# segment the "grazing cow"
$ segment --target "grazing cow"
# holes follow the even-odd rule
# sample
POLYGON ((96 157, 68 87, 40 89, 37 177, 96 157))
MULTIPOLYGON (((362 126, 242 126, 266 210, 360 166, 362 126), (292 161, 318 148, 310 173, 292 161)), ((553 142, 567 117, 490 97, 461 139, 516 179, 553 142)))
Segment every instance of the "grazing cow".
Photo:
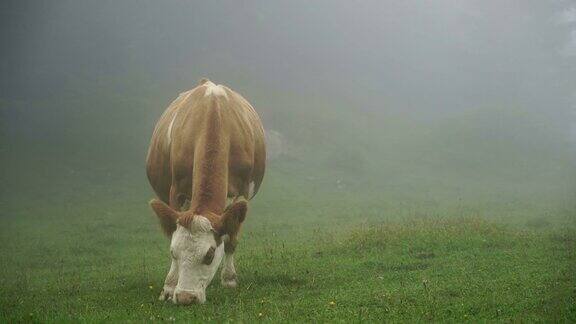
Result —
POLYGON ((149 203, 159 219, 165 234, 171 238, 170 250, 172 261, 160 298, 166 300, 171 299, 178 304, 204 303, 206 290, 224 257, 221 279, 223 286, 234 288, 237 284, 234 263, 234 253, 241 224, 245 219, 248 201, 257 193, 264 175, 266 157, 263 126, 255 110, 241 95, 222 85, 217 85, 204 78, 194 89, 181 94, 170 104, 157 123, 152 136, 147 159, 147 176, 152 187, 159 199, 154 199, 149 203))

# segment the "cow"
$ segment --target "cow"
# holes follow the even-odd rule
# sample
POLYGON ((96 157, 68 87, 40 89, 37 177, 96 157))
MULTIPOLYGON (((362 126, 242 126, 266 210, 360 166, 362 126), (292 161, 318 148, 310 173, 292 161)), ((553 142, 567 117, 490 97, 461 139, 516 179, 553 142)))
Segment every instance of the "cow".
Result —
POLYGON ((170 249, 171 263, 159 300, 171 300, 177 304, 204 303, 206 299, 205 290, 210 283, 223 259, 221 282, 224 287, 233 288, 237 285, 234 254, 241 225, 245 219, 249 201, 257 194, 263 179, 266 160, 264 129, 258 115, 250 103, 239 94, 224 85, 217 85, 207 79, 202 79, 194 89, 182 93, 169 105, 155 126, 149 148, 146 166, 147 177, 158 199, 152 199, 149 204, 155 213, 165 234, 171 239, 170 249))

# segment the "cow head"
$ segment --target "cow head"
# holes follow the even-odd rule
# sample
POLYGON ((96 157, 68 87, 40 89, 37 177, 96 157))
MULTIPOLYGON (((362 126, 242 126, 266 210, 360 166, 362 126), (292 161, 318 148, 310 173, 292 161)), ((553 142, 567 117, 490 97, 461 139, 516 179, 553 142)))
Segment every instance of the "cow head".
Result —
POLYGON ((247 203, 243 200, 229 206, 221 216, 210 213, 203 215, 194 214, 192 211, 178 212, 159 200, 155 199, 149 203, 159 219, 163 230, 171 239, 170 249, 172 261, 171 269, 166 279, 163 294, 166 298, 170 298, 178 304, 205 303, 205 289, 209 285, 217 270, 224 254, 224 242, 235 238, 245 217, 247 209, 247 203))

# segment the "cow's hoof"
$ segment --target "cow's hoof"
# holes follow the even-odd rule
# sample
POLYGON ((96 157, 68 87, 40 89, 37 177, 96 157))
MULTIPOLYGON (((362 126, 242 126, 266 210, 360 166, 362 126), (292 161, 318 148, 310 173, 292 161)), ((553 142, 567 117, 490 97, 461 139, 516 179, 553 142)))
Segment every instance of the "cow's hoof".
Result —
POLYGON ((159 297, 159 300, 162 301, 168 301, 172 299, 173 298, 174 288, 172 287, 165 286, 162 291, 159 297))
POLYGON ((231 279, 224 279, 223 277, 222 282, 222 286, 226 288, 236 288, 237 286, 237 282, 235 278, 231 279))

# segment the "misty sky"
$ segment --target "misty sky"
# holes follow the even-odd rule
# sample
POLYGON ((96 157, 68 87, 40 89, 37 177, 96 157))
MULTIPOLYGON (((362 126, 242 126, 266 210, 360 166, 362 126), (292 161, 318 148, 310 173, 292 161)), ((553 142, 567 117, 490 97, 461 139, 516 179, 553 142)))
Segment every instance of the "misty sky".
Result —
POLYGON ((0 95, 5 99, 52 96, 75 87, 91 87, 108 77, 124 84, 137 77, 146 83, 190 85, 204 75, 223 83, 249 82, 264 89, 357 98, 359 105, 378 110, 384 102, 404 110, 442 112, 492 104, 496 101, 517 103, 535 108, 565 112, 570 100, 568 88, 575 89, 574 41, 576 30, 575 7, 567 1, 466 1, 450 0, 428 1, 166 1, 58 1, 16 1, 1 3, 2 47, 0 95))
POLYGON ((81 183, 93 175, 107 191, 114 180, 130 177, 130 188, 142 187, 144 157, 155 120, 178 93, 193 88, 202 76, 230 86, 250 100, 262 117, 266 128, 280 132, 292 150, 286 160, 295 164, 278 166, 285 172, 300 171, 302 183, 315 168, 326 172, 325 179, 342 179, 351 186, 355 177, 364 174, 357 189, 372 181, 379 190, 434 193, 443 187, 451 200, 466 189, 473 194, 483 192, 496 197, 498 188, 512 194, 528 191, 538 197, 562 191, 573 194, 576 129, 576 2, 563 0, 305 1, 135 1, 26 0, 0 2, 0 159, 0 177, 31 191, 39 181, 69 190, 70 183, 81 183), (560 179, 568 184, 561 188, 560 179))

